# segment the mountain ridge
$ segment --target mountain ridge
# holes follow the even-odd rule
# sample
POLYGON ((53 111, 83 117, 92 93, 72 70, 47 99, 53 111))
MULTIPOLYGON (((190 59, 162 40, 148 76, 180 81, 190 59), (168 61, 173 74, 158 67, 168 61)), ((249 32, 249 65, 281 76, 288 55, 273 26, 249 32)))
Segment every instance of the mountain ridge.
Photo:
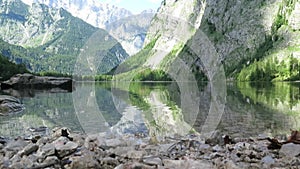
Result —
MULTIPOLYGON (((103 29, 97 28, 90 25, 78 18, 73 17, 70 13, 61 8, 59 9, 49 8, 48 6, 41 4, 35 4, 29 6, 17 0, 5 0, 0 2, 1 3, 0 12, 0 20, 2 24, 0 26, 1 37, 4 41, 14 45, 21 46, 24 48, 12 47, 19 58, 23 58, 23 61, 29 62, 30 65, 26 64, 30 70, 35 72, 46 71, 54 71, 62 73, 73 73, 75 63, 79 54, 85 52, 84 46, 91 37, 96 33, 100 36, 94 41, 100 44, 93 50, 101 50, 102 57, 107 58, 105 63, 100 64, 99 69, 99 73, 105 73, 128 57, 128 55, 119 43, 103 29), (27 51, 25 52, 17 52, 16 48, 20 49, 20 51, 27 51), (103 43, 99 40, 106 39, 103 43)), ((14 56, 5 55, 11 52, 7 52, 3 54, 13 60, 14 56)), ((3 47, 1 48, 6 48, 7 44, 2 43, 3 47)))
POLYGON ((112 36, 120 42, 128 54, 132 55, 138 52, 142 48, 145 36, 151 20, 155 13, 155 10, 145 10, 139 14, 134 14, 128 10, 123 8, 93 0, 81 0, 73 1, 69 0, 65 1, 61 0, 21 0, 28 5, 32 5, 35 3, 44 4, 51 8, 55 8, 57 9, 62 8, 69 12, 74 16, 77 17, 94 26, 100 28, 107 30, 112 36))

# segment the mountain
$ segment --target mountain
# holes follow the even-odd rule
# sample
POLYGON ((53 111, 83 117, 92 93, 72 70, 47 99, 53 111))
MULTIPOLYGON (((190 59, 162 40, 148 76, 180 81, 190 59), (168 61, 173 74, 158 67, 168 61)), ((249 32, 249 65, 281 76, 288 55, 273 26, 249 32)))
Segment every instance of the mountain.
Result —
MULTIPOLYGON (((120 80, 128 80, 132 79, 139 73, 145 74, 145 69, 157 70, 161 70, 168 71, 171 67, 178 68, 184 68, 184 66, 174 62, 174 59, 178 56, 188 41, 195 33, 197 29, 200 25, 201 19, 203 15, 203 7, 200 1, 193 3, 190 1, 177 0, 175 1, 164 1, 158 12, 154 17, 148 30, 145 40, 144 48, 140 52, 133 56, 128 59, 118 67, 114 71, 115 74, 121 74, 116 77, 120 80), (172 64, 173 62, 176 64, 172 64)), ((175 74, 170 76, 176 76, 175 74)), ((186 58, 189 56, 185 56, 186 58)))
POLYGON ((96 27, 102 28, 106 28, 109 24, 132 15, 133 15, 131 12, 123 8, 119 8, 110 4, 100 3, 99 0, 75 0, 77 1, 71 0, 21 0, 28 5, 32 5, 34 3, 44 4, 50 7, 55 8, 57 9, 62 8, 69 12, 74 16, 80 18, 90 24, 96 27))
POLYGON ((299 36, 300 34, 299 25, 300 27, 299 13, 300 5, 298 0, 276 0, 267 2, 262 0, 244 1, 217 1, 209 0, 205 1, 201 0, 188 1, 180 0, 165 0, 152 21, 147 34, 143 50, 115 69, 115 73, 119 73, 118 79, 132 78, 133 74, 141 73, 143 70, 149 68, 153 70, 164 70, 176 76, 176 65, 182 64, 182 67, 186 66, 196 77, 202 79, 203 72, 209 79, 216 77, 216 72, 226 75, 226 79, 238 79, 238 77, 248 77, 247 81, 253 77, 257 77, 262 80, 267 77, 269 81, 274 79, 287 80, 294 78, 299 78, 300 62, 299 36), (272 67, 281 67, 282 71, 272 67), (273 74, 268 75, 269 71, 273 74), (250 77, 246 74, 251 73, 250 77))
MULTIPOLYGON (((18 0, 1 0, 0 3, 0 37, 5 43, 0 43, 3 55, 17 62, 20 62, 15 58, 22 58, 25 63, 30 70, 35 72, 48 71, 54 71, 64 73, 72 73, 78 56, 88 55, 93 53, 94 57, 98 58, 99 63, 98 70, 99 73, 105 73, 126 59, 129 56, 119 43, 103 29, 97 28, 90 25, 78 18, 74 17, 64 9, 49 8, 48 6, 41 4, 35 4, 29 6, 18 0), (89 43, 93 39, 93 44, 89 43)), ((91 68, 87 65, 85 65, 87 70, 91 68)))
POLYGON ((151 10, 147 10, 138 15, 134 15, 127 17, 115 22, 113 22, 106 27, 106 30, 121 43, 123 47, 128 53, 128 54, 133 55, 140 51, 142 48, 144 44, 145 38, 151 21, 153 17, 155 12, 151 10))
POLYGON ((75 0, 77 1, 69 0, 22 0, 25 4, 32 5, 35 3, 44 4, 52 8, 56 8, 57 9, 62 8, 69 12, 74 16, 77 17, 94 26, 100 28, 107 30, 110 34, 120 42, 128 54, 132 55, 138 52, 142 47, 147 30, 150 24, 150 22, 156 11, 148 10, 144 11, 140 14, 136 15, 132 14, 130 11, 123 8, 120 8, 113 5, 102 3, 97 0, 75 0))

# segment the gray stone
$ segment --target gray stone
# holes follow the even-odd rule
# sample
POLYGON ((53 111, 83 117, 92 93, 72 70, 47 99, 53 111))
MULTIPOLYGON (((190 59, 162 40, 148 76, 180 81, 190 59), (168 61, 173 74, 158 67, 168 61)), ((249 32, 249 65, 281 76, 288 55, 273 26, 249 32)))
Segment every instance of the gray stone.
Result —
POLYGON ((210 162, 202 160, 174 160, 164 159, 163 162, 165 168, 174 168, 179 169, 184 168, 195 169, 213 168, 213 166, 210 162))
POLYGON ((240 169, 240 167, 235 164, 232 160, 229 160, 228 162, 227 160, 225 166, 229 169, 240 169))
POLYGON ((25 107, 24 106, 20 101, 20 100, 14 97, 5 95, 0 95, 0 115, 8 115, 12 113, 17 113, 23 111, 25 107))
POLYGON ((285 157, 294 157, 300 154, 300 146, 299 144, 289 143, 288 144, 284 144, 281 148, 279 152, 280 156, 285 157))
POLYGON ((219 152, 213 152, 215 153, 212 153, 209 155, 209 159, 213 159, 218 157, 222 157, 225 155, 219 152))
POLYGON ((270 133, 262 133, 264 134, 259 134, 257 138, 259 140, 266 140, 268 138, 272 137, 272 134, 270 133))
POLYGON ((246 142, 240 142, 236 144, 235 143, 234 148, 236 150, 249 150, 250 148, 250 144, 246 142))
POLYGON ((217 145, 213 147, 212 150, 216 152, 223 152, 224 150, 221 146, 217 145))
POLYGON ((27 156, 32 153, 37 151, 39 148, 39 146, 35 144, 31 143, 32 144, 29 144, 25 147, 24 148, 20 153, 21 157, 22 156, 26 155, 27 156))
POLYGON ((135 163, 128 163, 124 165, 124 169, 130 168, 134 168, 149 169, 155 169, 156 167, 155 166, 151 166, 137 162, 133 162, 135 163))
POLYGON ((80 134, 76 134, 72 133, 68 136, 71 138, 73 138, 73 142, 75 142, 80 146, 84 145, 85 141, 85 137, 86 139, 85 135, 80 134))
POLYGON ((101 163, 102 165, 117 166, 119 165, 119 161, 117 159, 109 157, 107 157, 102 159, 101 158, 101 163))
POLYGON ((23 164, 19 162, 15 163, 10 164, 8 168, 17 169, 19 169, 24 168, 24 164, 23 164))
POLYGON ((38 139, 36 143, 36 144, 40 146, 45 145, 45 144, 50 142, 50 138, 46 137, 41 137, 43 138, 38 139))
POLYGON ((113 147, 126 146, 125 142, 120 140, 121 139, 115 138, 117 139, 108 139, 104 142, 106 142, 106 146, 109 147, 113 147))
POLYGON ((130 158, 131 159, 138 159, 136 160, 141 159, 142 159, 145 154, 146 156, 146 152, 144 151, 140 151, 130 150, 132 151, 128 151, 126 155, 126 157, 130 158))
POLYGON ((16 163, 21 161, 22 157, 18 154, 17 154, 13 156, 10 160, 12 163, 16 163))
POLYGON ((159 149, 157 149, 161 152, 167 152, 169 148, 173 145, 175 144, 162 144, 158 145, 159 149))
POLYGON ((207 144, 201 144, 199 147, 199 151, 203 152, 204 153, 205 153, 211 150, 211 146, 207 144))
POLYGON ((12 88, 16 89, 33 88, 43 89, 59 87, 65 89, 72 90, 73 85, 74 81, 70 78, 60 77, 52 77, 46 76, 42 77, 38 76, 35 76, 31 74, 26 73, 24 74, 18 74, 12 77, 8 80, 1 83, 1 89, 7 89, 12 88))
POLYGON ((52 136, 54 138, 60 138, 60 139, 64 138, 67 139, 69 138, 63 137, 63 133, 64 132, 66 132, 68 134, 72 132, 67 128, 64 127, 62 128, 57 127, 57 128, 52 129, 52 133, 53 131, 52 136), (61 138, 59 137, 62 137, 62 138, 61 138))
POLYGON ((114 168, 117 169, 124 169, 124 164, 121 164, 116 167, 114 168))
POLYGON ((269 151, 267 147, 267 144, 263 142, 259 142, 251 146, 253 150, 255 150, 257 152, 265 152, 269 151))
POLYGON ((270 165, 275 163, 275 160, 270 156, 264 156, 266 157, 262 158, 261 163, 266 165, 270 165))
POLYGON ((17 139, 19 140, 10 141, 6 146, 4 149, 7 151, 19 151, 25 147, 27 144, 28 146, 28 143, 21 139, 17 139))
POLYGON ((105 144, 105 140, 101 145, 97 144, 97 135, 93 134, 95 135, 90 135, 84 140, 84 144, 83 144, 85 148, 90 149, 88 150, 92 150, 94 149, 98 146, 104 148, 102 147, 106 147, 105 144))
POLYGON ((59 164, 59 159, 55 156, 49 156, 51 157, 47 157, 42 163, 34 163, 34 167, 31 168, 36 168, 40 169, 41 168, 45 168, 53 166, 55 166, 54 168, 61 168, 60 166, 56 167, 57 166, 54 165, 59 164))
POLYGON ((130 151, 134 151, 135 150, 134 147, 115 147, 117 148, 112 148, 108 150, 108 153, 118 155, 116 156, 120 156, 124 157, 128 155, 126 154, 130 151))
POLYGON ((58 163, 59 163, 59 159, 55 156, 50 156, 46 158, 43 163, 48 166, 54 165, 58 163))
POLYGON ((57 146, 66 144, 69 140, 68 138, 60 136, 59 138, 58 138, 54 141, 53 142, 54 145, 57 146))
POLYGON ((38 151, 37 154, 38 156, 44 159, 45 158, 48 156, 51 156, 55 154, 55 148, 54 144, 48 144, 41 146, 38 151))
POLYGON ((162 160, 160 158, 156 157, 147 157, 143 159, 143 163, 150 165, 152 165, 161 166, 162 164, 162 160))
POLYGON ((67 143, 62 145, 63 144, 56 144, 55 147, 56 151, 57 149, 58 157, 61 158, 62 158, 71 154, 76 151, 77 147, 78 149, 78 144, 74 142, 70 141, 68 142, 67 143))
POLYGON ((68 159, 72 162, 71 163, 64 166, 65 168, 74 169, 78 169, 95 168, 99 168, 100 164, 98 162, 95 157, 95 154, 91 153, 83 153, 85 154, 81 156, 77 156, 71 157, 68 159))
POLYGON ((32 168, 33 164, 33 161, 30 159, 24 156, 22 159, 19 155, 15 155, 11 160, 10 158, 10 163, 9 168, 32 168))

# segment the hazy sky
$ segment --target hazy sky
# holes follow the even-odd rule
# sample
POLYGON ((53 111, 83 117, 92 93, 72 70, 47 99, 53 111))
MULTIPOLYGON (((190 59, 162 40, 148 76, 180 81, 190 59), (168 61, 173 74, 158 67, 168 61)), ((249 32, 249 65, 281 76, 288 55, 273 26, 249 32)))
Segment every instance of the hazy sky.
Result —
POLYGON ((99 0, 102 2, 108 3, 120 7, 127 9, 134 13, 139 13, 144 10, 148 9, 152 9, 156 10, 160 5, 162 1, 163 0, 99 0))

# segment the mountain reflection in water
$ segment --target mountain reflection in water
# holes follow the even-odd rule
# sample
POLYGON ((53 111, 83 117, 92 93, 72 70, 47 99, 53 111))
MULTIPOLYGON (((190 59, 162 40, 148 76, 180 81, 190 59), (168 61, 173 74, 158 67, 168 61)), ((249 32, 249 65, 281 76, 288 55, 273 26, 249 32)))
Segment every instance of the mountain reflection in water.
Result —
MULTIPOLYGON (((80 83, 76 84, 76 90, 71 93, 66 92, 36 91, 27 92, 21 91, 2 91, 2 93, 9 93, 18 97, 24 104, 26 108, 23 113, 14 115, 0 117, 0 135, 5 136, 11 136, 26 135, 30 134, 28 128, 35 127, 46 126, 51 129, 56 126, 62 126, 67 127, 74 131, 92 133, 108 131, 121 134, 130 133, 142 133, 158 140, 168 137, 173 137, 193 133, 200 132, 206 119, 211 105, 210 86, 206 84, 199 88, 199 97, 193 102, 198 102, 199 108, 197 112, 184 108, 179 85, 175 83, 143 83, 133 82, 127 85, 106 83, 80 83)), ((217 128, 218 132, 224 134, 228 134, 234 137, 244 137, 257 136, 260 134, 271 134, 275 135, 279 134, 288 133, 289 129, 299 129, 300 95, 300 85, 296 83, 253 84, 245 83, 240 83, 236 84, 228 84, 227 88, 226 105, 222 118, 217 128)))

